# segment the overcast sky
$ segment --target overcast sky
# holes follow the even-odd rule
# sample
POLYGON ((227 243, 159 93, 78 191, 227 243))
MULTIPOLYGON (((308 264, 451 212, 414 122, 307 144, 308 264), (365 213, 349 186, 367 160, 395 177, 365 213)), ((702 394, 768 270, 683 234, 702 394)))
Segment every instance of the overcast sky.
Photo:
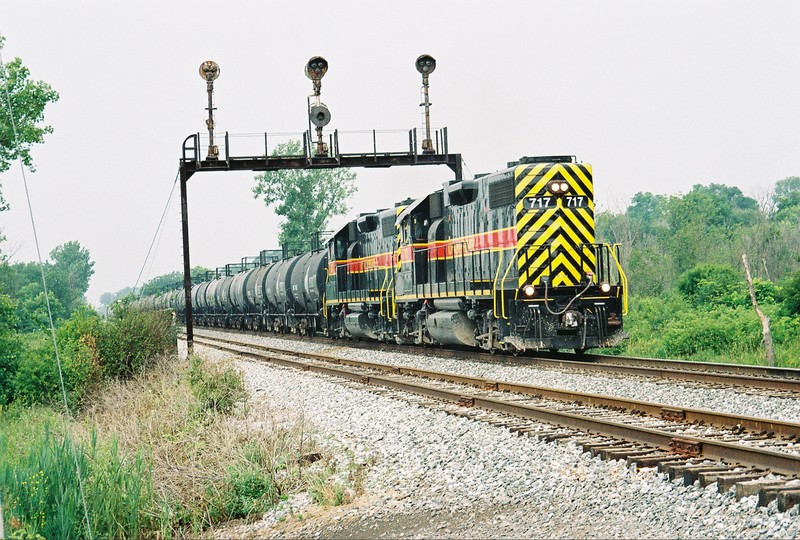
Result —
MULTIPOLYGON (((684 193, 697 183, 717 182, 740 187, 748 195, 760 195, 781 178, 800 174, 800 1, 628 1, 488 2, 466 1, 337 2, 73 1, 2 0, 0 34, 5 35, 4 62, 21 56, 33 79, 47 81, 62 97, 45 111, 54 133, 32 151, 38 170, 27 177, 43 255, 61 243, 78 239, 96 262, 87 300, 96 304, 102 292, 114 292, 136 281, 176 176, 181 145, 186 136, 205 129, 206 92, 197 67, 210 58, 222 66, 215 88, 218 133, 301 133, 307 126, 306 99, 313 89, 302 70, 312 55, 324 55, 331 65, 322 85, 322 98, 332 112, 331 130, 405 130, 422 125, 419 105, 421 80, 413 65, 418 54, 429 53, 438 60, 431 78, 432 125, 448 127, 450 151, 463 154, 467 173, 491 172, 524 155, 571 154, 593 165, 598 204, 605 209, 622 209, 635 192, 684 193)), ((191 265, 219 266, 276 246, 277 216, 251 195, 252 173, 203 173, 189 180, 191 265)), ((358 189, 349 215, 333 219, 331 229, 356 215, 434 190, 453 176, 447 167, 358 170, 358 189)), ((0 224, 9 240, 1 248, 17 261, 35 260, 36 254, 18 163, 0 177, 11 210, 0 214, 0 224)), ((145 279, 182 268, 179 206, 177 189, 154 260, 145 270, 145 279)), ((260 138, 233 138, 232 155, 258 154, 260 138)), ((404 150, 405 136, 387 137, 389 150, 404 150)))

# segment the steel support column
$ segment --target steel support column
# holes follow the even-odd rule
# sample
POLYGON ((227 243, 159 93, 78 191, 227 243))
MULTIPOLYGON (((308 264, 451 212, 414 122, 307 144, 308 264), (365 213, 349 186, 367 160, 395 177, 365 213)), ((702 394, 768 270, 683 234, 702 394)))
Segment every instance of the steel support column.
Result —
POLYGON ((184 273, 185 315, 187 349, 187 357, 193 353, 193 316, 191 292, 192 287, 191 276, 191 270, 189 244, 187 183, 190 174, 186 170, 182 163, 180 167, 180 186, 181 208, 182 238, 183 251, 184 273))

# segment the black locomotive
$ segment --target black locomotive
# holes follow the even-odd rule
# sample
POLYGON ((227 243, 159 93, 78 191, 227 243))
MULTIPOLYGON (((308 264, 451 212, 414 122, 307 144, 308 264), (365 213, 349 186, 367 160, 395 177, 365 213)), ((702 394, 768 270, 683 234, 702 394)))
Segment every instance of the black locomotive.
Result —
MULTIPOLYGON (((573 156, 524 157, 498 172, 446 184, 443 188, 421 198, 359 216, 334 233, 320 249, 287 258, 262 259, 258 267, 193 286, 194 324, 278 332, 423 344, 458 345, 517 353, 528 350, 584 349, 613 346, 623 338, 623 316, 627 311, 627 284, 617 247, 595 242, 592 166, 577 162, 573 156)), ((141 307, 185 311, 182 290, 140 300, 141 307)))

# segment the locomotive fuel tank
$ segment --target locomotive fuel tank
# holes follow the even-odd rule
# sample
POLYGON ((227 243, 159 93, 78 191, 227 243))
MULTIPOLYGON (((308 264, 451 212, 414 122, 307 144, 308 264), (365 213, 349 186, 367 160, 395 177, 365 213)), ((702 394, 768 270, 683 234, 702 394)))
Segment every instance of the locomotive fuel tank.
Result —
POLYGON ((468 318, 467 314, 463 311, 449 311, 443 310, 427 315, 427 320, 426 325, 428 332, 432 339, 442 344, 457 345, 476 346, 475 336, 477 327, 475 321, 468 318))
POLYGON ((369 318, 369 313, 359 311, 346 314, 344 318, 344 326, 351 336, 358 338, 366 338, 376 340, 378 337, 374 329, 374 319, 369 318))

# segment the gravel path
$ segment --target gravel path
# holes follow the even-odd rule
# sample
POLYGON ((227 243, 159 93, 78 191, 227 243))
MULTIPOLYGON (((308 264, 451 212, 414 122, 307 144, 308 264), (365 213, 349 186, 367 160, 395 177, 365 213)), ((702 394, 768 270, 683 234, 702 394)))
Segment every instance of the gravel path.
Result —
MULTIPOLYGON (((491 363, 462 358, 439 358, 413 354, 382 352, 379 361, 383 363, 401 365, 506 381, 635 399, 679 407, 712 410, 747 416, 800 423, 800 399, 772 397, 748 393, 731 389, 716 389, 686 385, 673 381, 657 381, 642 377, 620 376, 604 376, 536 366, 521 366, 515 363, 503 363, 502 355, 497 357, 498 363, 491 363)), ((363 361, 376 361, 375 353, 366 350, 347 348, 333 343, 317 342, 305 343, 265 336, 237 335, 243 341, 249 341, 264 345, 340 356, 363 361)), ((212 331, 208 333, 224 336, 222 332, 212 331)))
MULTIPOLYGON (((754 496, 736 501, 731 494, 718 495, 715 484, 706 489, 667 482, 652 469, 632 470, 619 461, 605 462, 581 452, 577 446, 543 442, 510 434, 508 430, 421 407, 398 399, 343 384, 322 376, 243 361, 238 361, 254 400, 300 415, 323 437, 324 444, 342 460, 370 464, 364 483, 364 494, 345 507, 323 508, 311 504, 307 495, 296 496, 258 523, 214 531, 217 538, 308 537, 341 538, 387 537, 423 538, 436 537, 479 538, 545 537, 550 538, 609 538, 790 537, 800 535, 798 508, 779 514, 774 505, 757 509, 754 496)), ((223 359, 231 356, 196 344, 196 350, 209 359, 223 359)))

